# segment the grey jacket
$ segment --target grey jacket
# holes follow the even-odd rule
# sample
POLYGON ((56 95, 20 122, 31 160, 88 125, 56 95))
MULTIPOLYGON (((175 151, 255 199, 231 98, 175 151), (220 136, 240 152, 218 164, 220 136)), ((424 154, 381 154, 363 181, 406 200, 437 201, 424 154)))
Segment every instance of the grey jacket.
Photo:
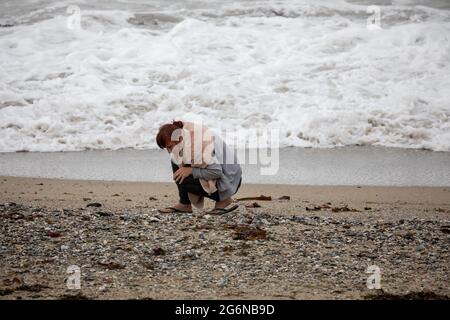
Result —
POLYGON ((221 200, 231 197, 236 191, 242 178, 242 170, 237 158, 237 153, 235 149, 229 148, 221 138, 216 134, 214 134, 214 148, 213 155, 214 155, 212 163, 205 168, 193 168, 192 174, 195 179, 207 179, 205 180, 218 179, 216 184, 218 191, 220 200, 221 200))

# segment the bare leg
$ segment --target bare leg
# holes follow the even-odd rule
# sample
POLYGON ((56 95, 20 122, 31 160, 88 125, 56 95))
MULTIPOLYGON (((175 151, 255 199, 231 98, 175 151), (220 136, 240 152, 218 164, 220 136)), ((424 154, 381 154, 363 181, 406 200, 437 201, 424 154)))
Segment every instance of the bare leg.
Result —
MULTIPOLYGON (((176 184, 178 189, 180 198, 179 203, 172 206, 172 208, 174 208, 178 209, 182 211, 192 212, 192 207, 189 200, 187 191, 180 184, 176 184)), ((165 208, 167 209, 159 209, 160 212, 165 213, 171 213, 173 210, 169 208, 165 208)), ((175 172, 179 168, 177 165, 172 162, 171 161, 172 171, 175 172)))

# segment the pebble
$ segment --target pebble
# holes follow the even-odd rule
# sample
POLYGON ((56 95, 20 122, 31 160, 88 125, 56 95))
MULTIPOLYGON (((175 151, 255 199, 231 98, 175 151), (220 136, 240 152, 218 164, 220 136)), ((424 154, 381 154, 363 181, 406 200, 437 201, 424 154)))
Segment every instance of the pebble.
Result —
MULTIPOLYGON (((348 217, 339 216, 328 210, 329 215, 311 216, 311 213, 280 216, 264 212, 250 213, 246 210, 233 212, 222 216, 201 215, 157 215, 153 208, 136 208, 111 212, 107 218, 88 210, 74 209, 63 211, 18 204, 11 206, 4 203, 0 205, 0 251, 2 255, 3 275, 19 274, 36 283, 50 283, 46 293, 56 297, 64 292, 63 286, 50 280, 56 275, 64 276, 68 266, 75 264, 81 268, 83 281, 88 281, 93 290, 92 297, 103 292, 116 293, 123 289, 131 292, 136 289, 162 293, 175 288, 195 292, 194 298, 204 290, 211 292, 218 288, 226 288, 232 292, 251 293, 256 296, 261 294, 261 285, 282 295, 296 290, 305 282, 328 293, 338 289, 344 296, 362 289, 354 285, 367 277, 365 270, 369 264, 379 264, 388 289, 391 283, 408 289, 424 284, 441 294, 449 294, 446 283, 449 272, 448 219, 443 215, 438 219, 421 219, 407 218, 386 220, 371 213, 350 213, 348 217), (247 239, 255 230, 257 224, 269 235, 247 239), (106 276, 114 280, 114 286, 107 287, 103 281, 106 276), (57 232, 63 236, 54 238, 47 236, 47 232, 57 232), (418 275, 423 275, 423 266, 427 266, 426 282, 418 275), (14 220, 12 215, 20 215, 25 218, 14 220), (33 272, 27 271, 31 266, 37 266, 33 272), (146 227, 144 222, 155 223, 146 227), (40 216, 30 214, 38 211, 40 216)), ((24 298, 29 297, 26 292, 21 292, 24 298)))
POLYGON ((96 202, 91 203, 87 204, 86 208, 87 207, 101 207, 102 205, 103 204, 96 202))

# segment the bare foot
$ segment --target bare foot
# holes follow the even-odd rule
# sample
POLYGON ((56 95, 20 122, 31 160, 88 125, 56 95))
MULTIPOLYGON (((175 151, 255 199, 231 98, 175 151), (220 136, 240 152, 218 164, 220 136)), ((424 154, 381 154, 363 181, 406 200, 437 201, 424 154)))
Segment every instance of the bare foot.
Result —
POLYGON ((221 209, 226 207, 232 203, 233 201, 231 197, 230 198, 222 200, 223 201, 217 201, 215 204, 214 210, 215 209, 221 209))
POLYGON ((173 213, 174 211, 174 210, 170 208, 174 208, 184 212, 192 212, 192 206, 189 204, 183 204, 179 203, 175 205, 164 209, 159 209, 158 211, 162 213, 173 213))

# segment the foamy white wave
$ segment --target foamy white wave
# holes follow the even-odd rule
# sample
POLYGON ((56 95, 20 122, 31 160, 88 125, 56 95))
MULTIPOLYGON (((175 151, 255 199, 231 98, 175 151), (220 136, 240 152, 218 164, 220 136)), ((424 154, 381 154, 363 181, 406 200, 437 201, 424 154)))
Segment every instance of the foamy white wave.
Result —
POLYGON ((275 128, 280 130, 281 146, 326 147, 353 145, 376 145, 450 151, 450 13, 440 1, 432 2, 433 6, 414 0, 393 1, 394 5, 380 5, 382 30, 369 30, 366 26, 368 3, 361 1, 305 1, 286 1, 197 2, 186 7, 184 2, 153 2, 149 5, 139 2, 96 3, 78 2, 82 14, 80 31, 68 29, 65 3, 49 1, 22 3, 22 8, 9 12, 3 7, 0 19, 6 27, 0 29, 0 151, 55 151, 132 148, 143 149, 156 147, 154 136, 160 124, 175 119, 197 120, 224 130, 239 130, 244 133, 253 129, 275 128))

